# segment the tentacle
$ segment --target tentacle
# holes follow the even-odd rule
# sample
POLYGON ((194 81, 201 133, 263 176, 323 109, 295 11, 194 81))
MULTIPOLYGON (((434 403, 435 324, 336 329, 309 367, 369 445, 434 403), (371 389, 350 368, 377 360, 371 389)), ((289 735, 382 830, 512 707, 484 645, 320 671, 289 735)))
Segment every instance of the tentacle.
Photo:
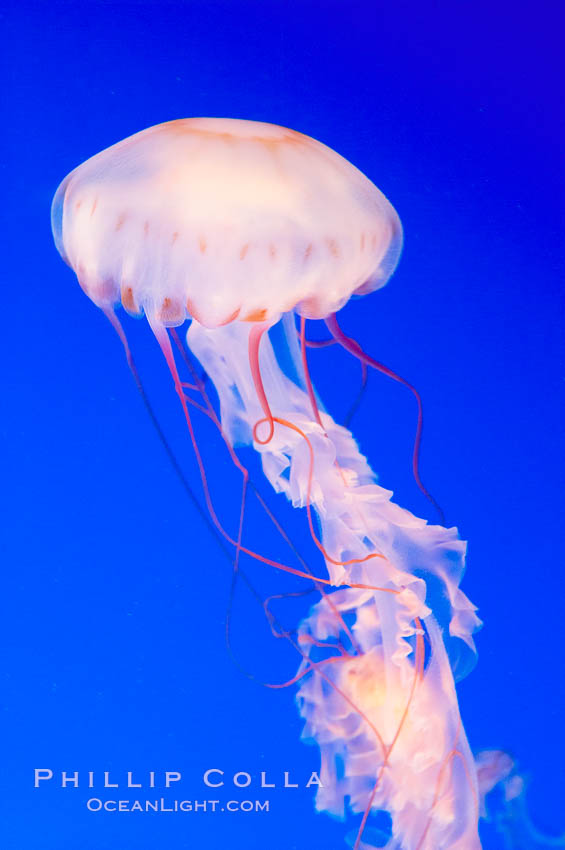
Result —
POLYGON ((412 384, 383 364, 366 354, 357 342, 344 334, 339 326, 335 314, 325 319, 326 325, 336 340, 347 350, 367 365, 391 378, 406 387, 415 397, 418 408, 418 415, 416 432, 413 451, 412 464, 414 478, 418 487, 423 494, 434 507, 440 516, 441 524, 445 525, 445 517, 442 509, 424 485, 421 479, 419 468, 419 460, 423 429, 423 407, 420 394, 412 384))

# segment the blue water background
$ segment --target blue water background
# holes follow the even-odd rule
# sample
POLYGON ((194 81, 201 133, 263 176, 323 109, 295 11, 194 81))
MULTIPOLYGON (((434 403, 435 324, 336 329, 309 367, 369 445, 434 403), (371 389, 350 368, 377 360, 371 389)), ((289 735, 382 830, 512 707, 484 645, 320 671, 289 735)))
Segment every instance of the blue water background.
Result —
MULTIPOLYGON (((531 779, 528 798, 537 823, 551 831, 565 828, 563 497, 564 313, 562 275, 562 106, 560 52, 563 12, 561 3, 444 2, 407 3, 270 0, 266 2, 25 2, 1 4, 4 131, 2 135, 3 349, 2 628, 4 632, 2 798, 8 813, 0 825, 4 850, 138 850, 234 847, 309 850, 343 847, 344 825, 314 813, 312 791, 276 789, 269 814, 115 815, 86 812, 86 789, 32 788, 33 768, 110 772, 181 770, 185 780, 175 797, 211 799, 199 778, 206 768, 267 773, 279 783, 286 769, 301 782, 318 766, 316 749, 302 744, 293 689, 273 692, 244 677, 225 649, 224 624, 230 581, 229 565, 176 479, 133 385, 118 340, 54 250, 48 221, 51 196, 66 173, 94 153, 146 126, 180 117, 210 115, 273 121, 302 131, 334 147, 373 179, 397 207, 407 241, 398 271, 385 290, 346 306, 341 323, 369 352, 415 383, 425 402, 422 477, 470 545, 464 587, 486 624, 478 636, 479 666, 458 688, 462 714, 472 748, 498 747, 510 750, 531 779)), ((367 396, 352 425, 360 446, 399 503, 425 517, 435 518, 411 478, 410 456, 415 420, 414 400, 399 385, 371 375, 367 396)), ((234 604, 233 649, 245 668, 272 683, 292 677, 298 662, 291 649, 270 638, 259 605, 240 587, 234 604)), ((179 460, 200 496, 195 466, 168 377, 146 323, 124 317, 147 387, 179 460)), ((341 420, 356 391, 360 369, 344 354, 331 349, 312 353, 312 376, 329 410, 341 420)), ((203 437, 218 510, 234 528, 239 484, 204 426, 203 437)), ((245 565, 262 595, 303 587, 263 567, 245 565)), ((286 554, 254 507, 247 527, 255 548, 286 554)), ((301 546, 309 545, 303 521, 271 499, 301 546)), ((264 799, 260 788, 242 794, 226 788, 221 799, 264 799)), ((289 622, 306 611, 308 600, 279 609, 289 622)))

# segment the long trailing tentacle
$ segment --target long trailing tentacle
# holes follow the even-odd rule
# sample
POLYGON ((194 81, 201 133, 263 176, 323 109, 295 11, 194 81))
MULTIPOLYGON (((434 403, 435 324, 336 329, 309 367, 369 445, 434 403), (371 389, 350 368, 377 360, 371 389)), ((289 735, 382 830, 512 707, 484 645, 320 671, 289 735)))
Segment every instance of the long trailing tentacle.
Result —
POLYGON ((333 337, 348 351, 367 365, 406 387, 412 393, 416 400, 418 409, 418 415, 416 433, 414 443, 412 461, 413 475, 419 489, 437 511, 442 525, 445 525, 445 516, 441 507, 422 482, 419 469, 419 462, 423 428, 423 407, 420 393, 411 383, 380 362, 366 354, 358 342, 344 334, 339 325, 335 313, 324 320, 333 337))
MULTIPOLYGON (((374 787, 358 833, 355 848, 360 848, 363 832, 382 776, 389 763, 390 757, 404 726, 417 684, 422 680, 424 672, 424 651, 420 620, 415 617, 415 624, 418 629, 412 686, 396 731, 389 744, 385 744, 380 731, 365 713, 332 679, 324 670, 328 665, 332 666, 351 657, 343 645, 334 647, 340 654, 314 662, 290 632, 282 628, 268 607, 269 599, 260 601, 266 612, 274 634, 289 641, 305 661, 305 667, 296 675, 282 684, 262 683, 271 688, 282 688, 294 684, 307 674, 319 675, 335 692, 339 694, 364 721, 375 736, 382 752, 382 760, 374 787)), ((188 413, 187 400, 174 358, 167 329, 154 322, 152 327, 169 366, 182 405, 202 476, 207 506, 210 513, 206 523, 217 537, 219 532, 236 549, 234 577, 239 575, 250 584, 238 564, 240 552, 244 552, 261 561, 312 580, 319 586, 329 582, 313 577, 310 573, 298 571, 263 557, 241 545, 245 496, 247 481, 245 476, 237 540, 232 539, 222 527, 214 511, 207 485, 201 456, 188 413)), ((311 536, 328 561, 339 564, 360 563, 372 557, 383 557, 377 553, 373 553, 366 558, 340 562, 331 558, 315 535, 311 518, 310 491, 313 472, 313 448, 307 435, 293 423, 272 414, 263 390, 262 404, 265 417, 255 423, 255 431, 263 423, 268 423, 271 440, 276 425, 296 431, 306 442, 310 456, 308 491, 306 504, 311 536)), ((184 483, 184 477, 147 400, 124 333, 115 314, 107 312, 108 316, 123 343, 130 368, 153 421, 178 474, 184 483)), ((256 384, 261 381, 258 352, 262 332, 257 329, 254 342, 249 345, 250 359, 255 359, 254 377, 256 384)), ((360 587, 397 594, 399 590, 351 583, 350 587, 360 587)), ((187 482, 187 490, 200 512, 204 513, 187 482)), ((220 539, 220 545, 232 564, 234 560, 220 539)), ((454 745, 450 755, 454 759, 461 756, 454 745)), ((252 593, 259 598, 251 584, 252 593)), ((353 652, 357 655, 357 649, 353 644, 353 652)), ((206 403, 202 409, 207 414, 206 403)))
MULTIPOLYGON (((171 329, 171 336, 182 358, 192 375, 198 389, 204 401, 205 408, 198 408, 211 418, 219 432, 227 448, 233 463, 242 473, 246 486, 250 487, 266 515, 271 521, 280 535, 289 547, 305 571, 312 579, 315 588, 323 597, 347 635, 353 646, 360 651, 348 626, 344 621, 323 584, 317 581, 305 559, 301 555, 296 546, 267 504, 254 482, 250 477, 247 469, 242 464, 225 434, 220 421, 204 387, 200 380, 197 372, 191 363, 175 329, 171 329)), ((251 356, 256 357, 255 371, 262 386, 258 355, 260 342, 265 328, 261 329, 257 335, 257 340, 250 348, 251 356)), ((268 402, 263 387, 263 393, 265 409, 270 413, 268 402)), ((230 599, 235 591, 235 581, 233 581, 230 599)))
MULTIPOLYGON (((368 378, 368 372, 366 363, 360 360, 361 370, 361 386, 344 419, 345 428, 349 428, 352 420, 355 414, 359 408, 366 391, 368 378)), ((324 340, 311 340, 306 338, 304 331, 305 319, 301 316, 301 326, 298 335, 303 349, 323 349, 338 344, 338 340, 332 337, 324 340)), ((302 356, 304 365, 306 359, 304 350, 302 356)), ((307 363, 304 368, 307 369, 307 363)))
MULTIPOLYGON (((234 558, 224 543, 224 539, 236 546, 238 552, 244 551, 251 556, 275 566, 285 569, 284 565, 280 565, 246 549, 241 546, 241 533, 243 522, 244 502, 247 485, 251 486, 262 507, 304 567, 304 572, 295 571, 288 567, 288 572, 294 572, 301 577, 310 579, 322 594, 340 622, 342 618, 324 588, 324 584, 331 584, 327 579, 317 579, 311 572, 305 560, 301 557, 294 544, 270 510, 255 485, 249 478, 248 472, 231 449, 234 462, 243 473, 243 491, 238 538, 237 544, 211 519, 215 515, 204 509, 186 478, 168 442, 146 394, 122 325, 112 309, 103 309, 105 314, 115 330, 123 346, 128 364, 138 390, 168 457, 188 496, 214 537, 222 552, 233 567, 234 558)), ((232 576, 230 599, 235 591, 235 580, 240 576, 248 588, 264 608, 265 603, 237 561, 232 576)), ((219 422, 197 373, 193 371, 193 376, 210 410, 202 408, 202 412, 211 415, 221 434, 225 438, 219 422)), ((237 667, 249 678, 253 679, 270 688, 270 683, 262 682, 253 675, 244 670, 233 654, 228 643, 228 650, 237 667)), ((291 634, 270 613, 268 619, 277 624, 282 636, 287 637, 291 634)), ((173 329, 172 336, 189 366, 189 364, 177 334, 173 329)), ((355 647, 355 641, 346 624, 341 623, 355 647)), ((302 656, 302 651, 291 641, 302 656)))
MULTIPOLYGON (((123 328, 118 318, 111 309, 102 310, 115 330, 123 346, 129 368, 148 414, 175 473, 192 504, 214 539, 222 554, 233 569, 234 558, 208 513, 201 504, 185 475, 169 443, 147 395, 123 328)), ((264 610, 269 601, 263 599, 242 567, 238 564, 238 569, 232 573, 232 585, 230 589, 230 597, 234 589, 235 577, 242 580, 251 594, 264 610)), ((228 644, 228 651, 236 667, 247 677, 266 687, 273 688, 288 686, 292 681, 277 685, 262 681, 243 667, 228 644)), ((278 629, 280 636, 289 639, 295 649, 303 658, 307 658, 296 642, 290 640, 290 634, 274 614, 269 610, 267 618, 270 624, 278 629)), ((200 377, 196 375, 194 380, 201 381, 200 377)), ((175 332, 174 336, 178 342, 178 336, 175 332)), ((250 482, 255 491, 256 486, 250 482)), ((289 539, 289 545, 294 546, 289 539)))
MULTIPOLYGON (((190 500, 207 526, 224 556, 233 568, 234 560, 210 515, 201 505, 184 474, 168 442, 147 395, 133 357, 126 335, 120 322, 113 310, 103 309, 105 314, 115 330, 123 346, 129 368, 141 397, 174 470, 190 500)), ((232 573, 232 582, 230 590, 230 604, 235 590, 235 583, 238 578, 242 579, 253 596, 263 608, 275 636, 286 639, 300 655, 304 661, 308 661, 308 656, 293 637, 292 633, 285 628, 268 607, 271 596, 264 601, 239 563, 232 573), (277 635, 273 627, 279 629, 277 635)), ((242 666, 228 641, 228 651, 236 667, 248 678, 265 687, 272 689, 286 688, 299 681, 296 676, 280 684, 263 681, 242 666)), ((348 635, 356 652, 361 652, 353 636, 321 584, 310 574, 311 579, 324 596, 348 635)), ((294 550, 294 546, 258 492, 255 491, 261 503, 285 539, 294 550)), ((244 489, 249 479, 248 473, 245 467, 238 463, 244 474, 244 489)), ((175 331, 172 338, 185 355, 175 331)), ((310 665, 310 669, 303 674, 319 668, 323 662, 310 665)), ((306 562, 296 553, 304 565, 305 569, 309 571, 306 562)), ((193 374, 198 385, 201 381, 198 375, 193 374)), ((243 496, 242 501, 241 516, 243 513, 243 496)), ((228 619, 225 630, 229 630, 228 619)), ((240 532, 242 525, 242 519, 240 519, 240 532)), ((210 404, 204 392, 205 400, 210 404)))

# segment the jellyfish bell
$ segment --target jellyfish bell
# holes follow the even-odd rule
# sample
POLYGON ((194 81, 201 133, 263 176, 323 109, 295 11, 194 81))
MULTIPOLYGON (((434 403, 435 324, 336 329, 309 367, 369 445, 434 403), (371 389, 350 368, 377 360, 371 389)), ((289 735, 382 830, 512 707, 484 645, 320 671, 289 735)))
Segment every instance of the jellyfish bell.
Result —
POLYGON ((73 171, 59 186, 52 207, 53 233, 58 250, 77 275, 82 288, 109 318, 121 338, 135 375, 127 338, 114 309, 120 302, 129 313, 145 315, 167 361, 198 462, 205 501, 216 528, 233 548, 235 566, 243 556, 314 582, 322 597, 297 633, 301 668, 289 684, 302 681, 299 703, 311 737, 320 745, 323 771, 333 786, 318 795, 318 809, 333 812, 366 810, 353 850, 373 846, 369 818, 377 806, 392 815, 392 839, 407 850, 474 850, 479 847, 477 828, 479 812, 476 772, 460 719, 453 681, 452 646, 464 646, 469 659, 474 657, 473 631, 480 625, 473 606, 460 588, 466 548, 454 528, 431 525, 392 502, 390 491, 383 489, 351 434, 324 410, 309 379, 305 319, 324 319, 334 339, 355 357, 408 387, 418 401, 418 425, 413 455, 414 474, 419 487, 418 452, 421 429, 421 399, 411 384, 366 354, 358 343, 342 332, 335 315, 353 294, 365 294, 385 284, 398 261, 403 234, 396 211, 371 181, 338 154, 313 139, 282 127, 248 121, 203 118, 175 121, 145 130, 93 157, 73 171), (255 550, 244 520, 248 474, 234 447, 251 443, 260 455, 263 471, 275 490, 306 511, 309 532, 320 554, 320 564, 283 563, 255 550), (194 408, 213 420, 242 479, 241 509, 236 534, 217 516, 191 416, 194 408), (186 344, 210 378, 217 393, 220 414, 194 369, 174 328, 189 319, 186 344), (330 656, 320 658, 311 650, 323 648, 330 637, 330 656), (409 795, 402 778, 410 775, 409 795))
POLYGON ((84 290, 99 307, 112 307, 120 301, 132 313, 146 312, 166 326, 180 325, 188 317, 211 329, 236 320, 273 322, 290 309, 309 318, 324 318, 342 307, 353 293, 366 293, 385 284, 397 263, 402 243, 402 228, 394 208, 371 181, 339 154, 308 136, 274 125, 234 119, 194 118, 169 122, 144 130, 94 156, 70 173, 57 189, 52 208, 53 233, 58 250, 75 271, 84 290))

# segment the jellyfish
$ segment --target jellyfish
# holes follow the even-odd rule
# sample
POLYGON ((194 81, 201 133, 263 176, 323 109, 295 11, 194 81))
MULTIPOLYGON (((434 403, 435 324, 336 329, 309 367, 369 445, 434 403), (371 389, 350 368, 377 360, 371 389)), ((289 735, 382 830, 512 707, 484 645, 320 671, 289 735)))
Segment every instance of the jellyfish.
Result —
POLYGON ((376 369, 405 385, 418 402, 418 424, 412 462, 416 481, 427 497, 418 466, 422 419, 420 397, 412 385, 371 356, 342 330, 337 315, 352 296, 365 296, 386 284, 402 252, 402 230, 398 214, 377 187, 341 155, 308 136, 274 125, 234 119, 193 118, 168 122, 137 133, 84 162, 61 182, 52 204, 52 227, 57 250, 74 271, 83 290, 113 324, 135 373, 126 333, 115 309, 120 304, 133 316, 145 316, 166 361, 198 463, 203 496, 211 522, 233 554, 234 570, 243 555, 258 560, 266 569, 283 570, 315 584, 320 596, 298 628, 294 642, 299 655, 297 705, 304 722, 303 738, 319 747, 321 764, 316 810, 342 816, 349 812, 361 815, 359 827, 348 841, 357 850, 386 846, 406 850, 473 850, 480 847, 478 824, 481 803, 475 766, 459 712, 454 681, 470 669, 475 653, 473 633, 479 625, 475 608, 460 588, 466 549, 455 528, 429 523, 396 504, 381 485, 348 428, 335 422, 316 393, 309 375, 307 321, 325 321, 329 337, 368 368, 376 369), (270 485, 301 512, 319 558, 295 566, 253 549, 244 520, 248 473, 237 452, 241 445, 253 446, 270 485), (192 420, 205 414, 216 426, 243 481, 238 531, 228 531, 216 508, 192 420), (176 330, 188 321, 185 343, 176 330), (204 373, 191 368, 188 354, 199 363, 204 373), (202 374, 214 385, 214 399, 202 374))

